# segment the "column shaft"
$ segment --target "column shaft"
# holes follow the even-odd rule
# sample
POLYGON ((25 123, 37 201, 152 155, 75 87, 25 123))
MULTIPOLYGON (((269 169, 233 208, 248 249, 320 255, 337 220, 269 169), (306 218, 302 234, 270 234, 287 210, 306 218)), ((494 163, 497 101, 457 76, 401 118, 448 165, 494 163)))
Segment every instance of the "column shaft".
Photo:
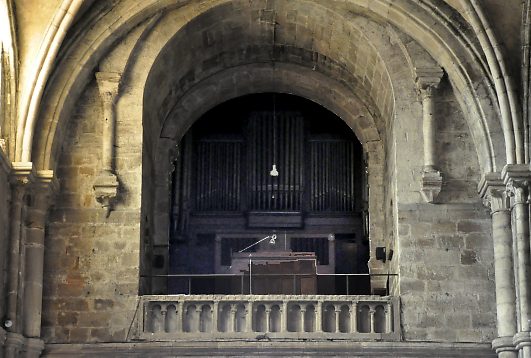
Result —
POLYGON ((28 209, 27 218, 28 226, 26 229, 26 258, 24 308, 25 312, 24 319, 24 336, 29 337, 36 338, 40 337, 42 308, 43 282, 44 254, 44 240, 46 215, 48 208, 48 200, 47 193, 36 194, 33 200, 33 205, 28 209))
POLYGON ((21 257, 21 232, 23 204, 24 199, 25 189, 22 185, 15 185, 13 189, 10 218, 11 222, 9 253, 8 284, 7 301, 7 318, 12 321, 12 327, 8 327, 10 332, 19 332, 21 325, 18 321, 18 317, 17 313, 19 309, 18 305, 19 289, 21 281, 20 275, 21 257))
POLYGON ((496 296, 497 310, 498 336, 513 336, 516 332, 516 326, 515 319, 516 315, 514 277, 513 270, 512 247, 511 216, 509 210, 500 210, 492 214, 492 223, 494 247, 494 261, 496 280, 496 296))
MULTIPOLYGON (((531 277, 530 272, 530 253, 529 230, 529 220, 527 198, 527 191, 524 184, 515 188, 515 200, 513 208, 516 231, 516 236, 518 255, 518 278, 517 282, 519 295, 518 300, 520 320, 520 332, 529 332, 530 328, 529 320, 530 316, 531 301, 530 282, 531 277)), ((524 344, 520 350, 522 358, 531 358, 531 346, 524 344)))
POLYGON ((426 93, 422 95, 423 113, 423 125, 424 147, 424 167, 428 169, 434 170, 436 166, 435 143, 435 122, 433 116, 434 105, 433 104, 433 99, 431 93, 431 88, 426 90, 425 89, 426 93))
POLYGON ((113 170, 113 165, 114 141, 115 129, 114 106, 113 99, 109 99, 104 101, 103 105, 104 107, 104 119, 103 123, 102 144, 102 170, 110 172, 114 171, 113 170))

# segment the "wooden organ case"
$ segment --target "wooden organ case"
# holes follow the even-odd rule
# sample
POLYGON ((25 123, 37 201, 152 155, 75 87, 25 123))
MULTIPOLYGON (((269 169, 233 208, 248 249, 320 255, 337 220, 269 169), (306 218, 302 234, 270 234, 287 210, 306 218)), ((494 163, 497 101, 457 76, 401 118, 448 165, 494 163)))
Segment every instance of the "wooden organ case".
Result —
POLYGON ((237 106, 212 113, 199 120, 182 140, 173 176, 172 198, 173 202, 170 248, 170 273, 181 274, 245 274, 254 269, 256 275, 279 274, 278 282, 270 282, 263 293, 318 293, 318 284, 314 276, 322 274, 367 272, 368 248, 364 227, 366 205, 364 198, 364 168, 361 146, 348 126, 334 115, 309 101, 294 104, 290 96, 275 95, 278 101, 275 110, 237 106), (282 275, 288 276, 297 271, 301 279, 289 285, 282 275), (278 238, 273 245, 268 242, 252 245, 263 238, 275 234, 278 238), (247 262, 247 258, 255 256, 254 263, 247 262))

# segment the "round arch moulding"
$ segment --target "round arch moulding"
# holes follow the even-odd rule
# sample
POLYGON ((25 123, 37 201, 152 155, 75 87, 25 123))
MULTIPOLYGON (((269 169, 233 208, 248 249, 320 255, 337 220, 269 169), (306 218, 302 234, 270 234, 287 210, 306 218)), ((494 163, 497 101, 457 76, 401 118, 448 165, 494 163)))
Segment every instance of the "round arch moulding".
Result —
MULTIPOLYGON (((378 22, 391 24, 417 41, 445 69, 452 84, 460 95, 470 100, 462 104, 463 110, 475 141, 483 172, 494 171, 504 166, 507 157, 499 154, 514 151, 510 144, 506 147, 503 129, 492 107, 492 102, 485 80, 489 76, 462 33, 453 31, 447 21, 424 4, 401 0, 396 1, 382 0, 367 1, 357 0, 319 2, 315 0, 290 0, 290 4, 316 9, 339 21, 340 26, 349 25, 356 16, 365 15, 378 22)), ((55 73, 47 88, 42 104, 47 111, 41 112, 36 125, 24 127, 24 138, 32 138, 36 134, 32 141, 22 143, 23 147, 32 148, 26 159, 31 158, 38 168, 51 168, 55 165, 54 148, 60 147, 61 135, 57 130, 64 126, 75 100, 69 97, 79 95, 81 86, 91 75, 90 69, 111 49, 116 40, 122 38, 135 26, 158 13, 166 12, 160 21, 173 12, 178 20, 173 23, 181 27, 171 29, 155 26, 151 30, 168 41, 183 26, 197 17, 205 14, 211 19, 224 19, 220 11, 239 11, 238 6, 249 2, 222 0, 198 3, 186 1, 151 1, 140 2, 122 2, 98 21, 85 29, 81 29, 83 39, 68 48, 68 56, 62 56, 55 73)), ((164 47, 164 42, 146 44, 156 52, 164 47)), ((283 0, 279 0, 272 5, 276 10, 287 3, 283 0)), ((252 4, 262 4, 262 10, 267 10, 265 1, 257 1, 252 4)))

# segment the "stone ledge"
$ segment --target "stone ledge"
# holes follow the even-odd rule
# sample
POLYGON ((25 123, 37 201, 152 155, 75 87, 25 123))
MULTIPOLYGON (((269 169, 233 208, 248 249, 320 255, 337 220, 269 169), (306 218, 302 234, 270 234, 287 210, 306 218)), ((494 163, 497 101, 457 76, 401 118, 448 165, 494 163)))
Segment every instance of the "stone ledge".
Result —
POLYGON ((231 341, 219 341, 215 342, 201 341, 154 343, 116 343, 72 344, 47 344, 42 357, 90 357, 97 356, 101 358, 110 357, 166 357, 170 356, 181 357, 247 357, 251 356, 270 357, 323 357, 327 356, 364 357, 395 357, 424 358, 428 357, 451 358, 459 357, 478 358, 495 358, 496 354, 491 348, 489 343, 448 343, 426 342, 355 342, 339 340, 333 342, 325 341, 256 341, 235 340, 231 341))

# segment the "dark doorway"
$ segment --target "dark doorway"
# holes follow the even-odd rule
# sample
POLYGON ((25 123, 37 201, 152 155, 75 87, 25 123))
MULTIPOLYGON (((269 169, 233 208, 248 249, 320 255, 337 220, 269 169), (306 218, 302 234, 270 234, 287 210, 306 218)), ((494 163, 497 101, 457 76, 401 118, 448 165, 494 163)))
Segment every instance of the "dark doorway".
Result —
POLYGON ((170 266, 169 293, 214 293, 355 294, 370 293, 369 279, 355 274, 366 274, 369 249, 363 228, 366 199, 363 195, 366 184, 362 147, 350 128, 334 114, 311 101, 292 95, 267 93, 246 96, 226 102, 212 109, 194 124, 180 144, 172 180, 172 206, 170 236, 170 266))

